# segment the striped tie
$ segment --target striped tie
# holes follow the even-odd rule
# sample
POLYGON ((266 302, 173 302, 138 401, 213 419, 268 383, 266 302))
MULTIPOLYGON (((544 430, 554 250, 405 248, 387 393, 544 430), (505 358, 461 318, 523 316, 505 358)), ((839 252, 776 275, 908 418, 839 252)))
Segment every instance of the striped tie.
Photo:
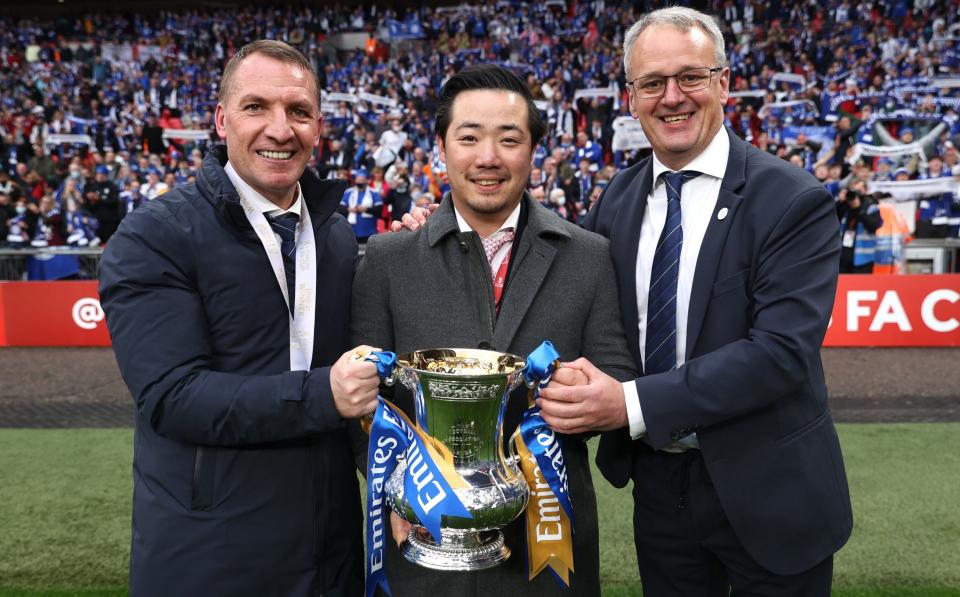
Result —
POLYGON ((667 214, 662 233, 657 244, 651 271, 647 310, 644 371, 646 375, 669 371, 676 366, 676 300, 680 257, 683 237, 682 233, 680 196, 683 182, 698 176, 698 172, 682 171, 663 173, 667 195, 667 214))
POLYGON ((295 256, 296 250, 295 233, 300 217, 295 213, 288 212, 275 217, 267 218, 273 230, 281 239, 280 247, 288 290, 289 306, 292 314, 294 305, 295 271, 295 256))

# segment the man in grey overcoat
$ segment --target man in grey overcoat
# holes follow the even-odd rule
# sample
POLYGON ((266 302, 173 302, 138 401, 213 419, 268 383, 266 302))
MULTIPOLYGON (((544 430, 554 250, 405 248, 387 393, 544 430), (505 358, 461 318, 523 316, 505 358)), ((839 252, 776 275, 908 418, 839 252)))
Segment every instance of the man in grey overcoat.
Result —
MULTIPOLYGON (((545 340, 551 340, 565 361, 585 356, 613 377, 629 379, 634 373, 622 328, 615 276, 606 240, 561 219, 532 200, 525 192, 534 150, 546 129, 525 85, 513 73, 491 64, 466 68, 444 84, 436 119, 437 140, 452 189, 426 224, 417 231, 371 237, 354 281, 351 339, 400 353, 439 347, 486 348, 525 356, 545 340)), ((456 595, 463 597, 501 595, 554 595, 562 592, 552 574, 542 573, 529 581, 525 558, 525 530, 522 516, 504 529, 507 545, 515 552, 508 561, 485 571, 456 573, 429 570, 408 563, 396 548, 388 547, 386 568, 393 596, 456 595)), ((575 520, 574 565, 570 588, 561 594, 596 597, 600 595, 597 513, 585 442, 582 436, 564 436, 563 443, 575 520)), ((510 396, 503 435, 509 438, 528 405, 524 387, 510 396)), ((412 417, 411 396, 398 388, 394 399, 412 417)), ((393 515, 394 538, 405 538, 405 523, 393 515)))

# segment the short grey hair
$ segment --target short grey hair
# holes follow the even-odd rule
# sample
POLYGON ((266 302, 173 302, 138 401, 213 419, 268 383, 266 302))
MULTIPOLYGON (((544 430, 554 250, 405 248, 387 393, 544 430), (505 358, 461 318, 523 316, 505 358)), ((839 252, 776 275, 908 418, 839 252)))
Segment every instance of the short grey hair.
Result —
POLYGON ((702 31, 713 41, 716 66, 722 68, 727 66, 723 36, 717 23, 712 16, 686 7, 674 6, 653 11, 640 18, 626 33, 623 46, 624 74, 629 79, 632 75, 630 68, 630 63, 633 47, 643 31, 652 26, 671 25, 686 34, 695 27, 702 31))

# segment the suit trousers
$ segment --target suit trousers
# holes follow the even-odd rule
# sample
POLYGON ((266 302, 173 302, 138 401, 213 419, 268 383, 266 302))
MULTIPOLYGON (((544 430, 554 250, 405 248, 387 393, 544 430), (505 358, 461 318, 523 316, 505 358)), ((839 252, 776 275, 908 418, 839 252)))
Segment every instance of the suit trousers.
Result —
POLYGON ((724 512, 699 449, 678 453, 655 451, 642 442, 634 442, 635 450, 633 467, 634 535, 644 596, 653 597, 676 596, 830 596, 832 580, 832 556, 810 569, 797 575, 781 576, 762 568, 748 553, 734 532, 724 512))

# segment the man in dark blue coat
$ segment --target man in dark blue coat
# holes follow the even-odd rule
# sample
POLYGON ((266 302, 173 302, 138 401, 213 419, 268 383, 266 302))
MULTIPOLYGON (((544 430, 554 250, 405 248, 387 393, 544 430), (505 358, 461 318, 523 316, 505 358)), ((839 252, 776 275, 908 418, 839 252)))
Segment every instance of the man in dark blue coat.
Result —
POLYGON ((350 224, 334 212, 345 189, 338 182, 322 181, 305 168, 320 132, 319 90, 315 73, 302 54, 280 42, 260 41, 241 48, 225 69, 216 117, 217 131, 227 144, 208 153, 196 184, 179 187, 128 215, 107 247, 101 265, 100 292, 120 369, 137 405, 134 456, 134 494, 130 588, 132 595, 356 596, 362 593, 362 513, 345 421, 374 411, 378 382, 375 367, 347 351, 351 290, 357 246, 350 224))
POLYGON ((819 350, 828 325, 836 289, 840 246, 833 199, 811 175, 746 143, 722 127, 729 77, 722 35, 711 16, 677 6, 648 14, 628 31, 623 44, 632 115, 640 120, 654 155, 615 176, 587 219, 586 227, 607 237, 619 281, 620 301, 628 343, 641 377, 622 385, 583 359, 559 370, 540 400, 545 420, 562 433, 604 430, 596 461, 605 477, 620 488, 633 480, 635 542, 645 595, 765 595, 828 596, 831 588, 833 554, 846 542, 852 527, 851 507, 839 442, 830 413, 819 350), (577 368, 590 382, 578 386, 577 368))

